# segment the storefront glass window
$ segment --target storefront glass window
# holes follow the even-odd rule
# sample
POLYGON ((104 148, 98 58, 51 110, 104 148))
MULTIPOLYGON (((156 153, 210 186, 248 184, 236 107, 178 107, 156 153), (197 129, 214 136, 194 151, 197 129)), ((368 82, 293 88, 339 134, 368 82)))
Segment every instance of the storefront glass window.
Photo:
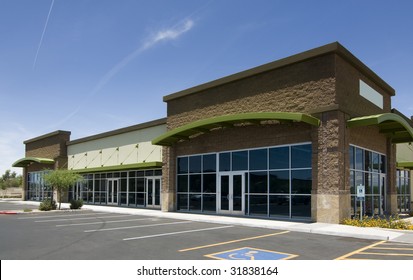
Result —
POLYGON ((208 211, 221 213, 221 211, 242 213, 246 215, 255 216, 290 218, 302 218, 307 219, 311 217, 312 161, 312 144, 298 144, 285 146, 236 151, 223 152, 215 154, 208 154, 193 156, 184 156, 177 159, 178 169, 182 170, 177 175, 177 209, 183 211, 194 211, 201 212, 208 211), (191 167, 191 158, 201 162, 201 167, 196 167, 203 172, 191 173, 194 169, 184 172, 183 168, 178 167, 187 161, 191 167), (244 178, 243 188, 241 191, 239 178, 244 178), (219 169, 217 173, 214 168, 218 163, 219 169), (218 192, 221 196, 217 197, 218 192))
POLYGON ((371 216, 376 215, 383 215, 386 209, 386 176, 385 169, 386 159, 385 155, 380 154, 374 151, 367 150, 356 146, 350 146, 349 150, 350 168, 350 185, 352 209, 352 216, 360 215, 360 203, 356 198, 356 190, 358 185, 363 185, 365 188, 365 199, 363 203, 363 215, 371 216))
POLYGON ((267 170, 267 164, 268 160, 267 155, 268 149, 260 149, 256 150, 250 150, 249 155, 249 169, 252 170, 267 170))
MULTIPOLYGON (((99 204, 106 205, 108 204, 129 207, 147 207, 148 202, 146 200, 147 196, 146 181, 148 177, 161 176, 161 169, 154 170, 134 170, 118 172, 98 173, 83 174, 84 179, 73 187, 69 189, 69 200, 74 199, 82 199, 85 204, 99 204), (108 180, 117 181, 115 188, 108 184, 108 180), (112 194, 113 191, 113 196, 107 194, 112 194)), ((186 170, 188 170, 188 162, 186 159, 186 170)), ((185 167, 184 163, 181 167, 185 167)), ((186 183, 186 188, 189 186, 186 183)))
POLYGON ((396 175, 397 173, 397 178, 396 182, 397 186, 397 199, 398 211, 401 213, 409 213, 411 210, 411 178, 410 174, 411 174, 409 170, 406 170, 398 169, 396 175))
MULTIPOLYGON (((206 155, 201 155, 186 157, 181 157, 177 159, 178 165, 189 160, 189 168, 186 173, 182 168, 180 173, 177 177, 177 209, 181 211, 210 212, 216 212, 216 193, 217 189, 216 174, 216 154, 204 154, 206 155)), ((230 169, 230 153, 222 155, 222 157, 224 164, 219 167, 223 169, 230 169)))
POLYGON ((237 152, 233 152, 232 155, 232 169, 233 171, 246 170, 248 169, 248 151, 241 151, 237 152))
POLYGON ((201 171, 201 156, 193 156, 189 158, 189 173, 200 173, 201 171))
POLYGON ((27 200, 42 201, 46 199, 51 199, 52 197, 52 188, 44 183, 43 176, 49 172, 51 172, 46 170, 47 171, 29 172, 28 175, 27 180, 27 184, 26 188, 27 190, 26 196, 27 200))
POLYGON ((219 156, 219 171, 230 171, 231 167, 231 162, 230 153, 220 153, 219 156))
POLYGON ((291 168, 306 168, 311 167, 311 158, 312 160, 311 153, 312 153, 311 149, 311 145, 299 145, 295 146, 291 146, 291 168))
POLYGON ((290 160, 289 147, 278 147, 276 148, 270 148, 269 151, 269 159, 270 169, 289 169, 290 163, 289 158, 290 160))

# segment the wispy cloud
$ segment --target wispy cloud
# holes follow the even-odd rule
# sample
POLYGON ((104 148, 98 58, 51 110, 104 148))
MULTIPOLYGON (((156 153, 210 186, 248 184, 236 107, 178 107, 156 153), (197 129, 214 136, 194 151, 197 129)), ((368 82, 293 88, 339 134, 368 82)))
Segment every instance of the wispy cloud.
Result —
POLYGON ((145 40, 141 47, 142 51, 148 49, 152 47, 158 43, 163 42, 161 41, 173 40, 192 29, 194 25, 193 21, 189 19, 186 20, 186 21, 171 28, 164 30, 162 30, 156 33, 145 40))
POLYGON ((34 69, 36 65, 39 52, 43 43, 43 39, 47 28, 50 16, 53 8, 54 2, 54 0, 52 0, 47 17, 43 30, 39 43, 34 60, 33 65, 33 69, 34 69))
POLYGON ((145 51, 164 41, 176 40, 179 37, 190 30, 191 30, 194 25, 193 21, 188 19, 186 21, 164 30, 159 31, 145 40, 137 49, 125 57, 111 69, 102 77, 98 83, 94 88, 90 94, 92 96, 102 89, 102 87, 108 83, 112 78, 139 55, 145 51))
MULTIPOLYGON (((90 98, 97 94, 109 81, 127 65, 141 54, 150 49, 163 42, 174 40, 178 39, 181 36, 192 29, 194 25, 194 21, 190 19, 185 20, 169 28, 161 30, 152 34, 152 35, 145 39, 140 46, 121 60, 106 73, 99 81, 94 87, 91 92, 87 96, 87 98, 90 98)), ((51 127, 59 126, 64 123, 70 119, 80 111, 82 105, 78 105, 80 106, 56 124, 51 127)))

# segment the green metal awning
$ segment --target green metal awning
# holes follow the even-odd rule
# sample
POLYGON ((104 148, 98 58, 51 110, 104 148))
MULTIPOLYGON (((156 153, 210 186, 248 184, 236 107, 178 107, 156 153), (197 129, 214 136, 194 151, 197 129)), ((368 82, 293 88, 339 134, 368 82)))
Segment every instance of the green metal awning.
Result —
POLYGON ((74 168, 70 169, 79 173, 86 173, 97 172, 118 171, 125 170, 140 169, 161 168, 162 166, 162 162, 154 161, 156 162, 146 162, 131 164, 120 165, 110 166, 105 166, 88 168, 80 169, 72 169, 74 168))
POLYGON ((413 169, 413 162, 397 162, 396 165, 397 168, 412 169, 413 169))
POLYGON ((309 115, 301 113, 279 112, 256 112, 254 113, 247 113, 227 115, 205 119, 193 122, 169 131, 153 140, 151 144, 165 146, 170 146, 181 140, 187 140, 196 135, 202 133, 207 133, 214 129, 225 127, 231 127, 236 124, 245 123, 259 124, 263 121, 273 120, 290 122, 294 121, 299 122, 304 122, 314 126, 320 126, 320 120, 309 115))
POLYGON ((374 125, 379 127, 379 132, 385 134, 391 139, 393 143, 400 143, 413 142, 413 127, 402 117, 396 114, 392 113, 386 113, 382 114, 360 117, 351 119, 347 121, 347 125, 349 128, 353 127, 372 126, 374 125))
POLYGON ((12 167, 26 167, 32 163, 37 162, 35 163, 48 164, 53 164, 56 162, 52 159, 35 157, 24 157, 26 158, 22 158, 13 163, 12 167))

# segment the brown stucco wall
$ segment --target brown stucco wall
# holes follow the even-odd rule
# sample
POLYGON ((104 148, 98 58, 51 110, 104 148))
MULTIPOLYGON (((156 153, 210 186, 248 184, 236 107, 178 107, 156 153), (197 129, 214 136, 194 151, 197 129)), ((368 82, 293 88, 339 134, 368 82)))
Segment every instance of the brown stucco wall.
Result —
POLYGON ((334 105, 335 99, 334 55, 329 55, 310 60, 260 74, 189 95, 168 102, 168 129, 172 129, 194 121, 210 117, 247 112, 283 111, 288 112, 309 112, 324 107, 334 105))
POLYGON ((32 172, 39 171, 47 169, 56 169, 60 168, 67 169, 67 148, 66 144, 70 139, 70 132, 66 131, 56 131, 51 133, 28 140, 24 142, 25 146, 25 157, 36 157, 53 159, 55 162, 53 165, 36 163, 37 162, 32 163, 28 166, 23 169, 23 185, 25 186, 24 197, 26 197, 27 181, 27 176, 28 172, 32 172))
POLYGON ((392 93, 373 81, 368 75, 364 74, 352 65, 346 60, 339 56, 336 56, 336 103, 339 104, 340 110, 347 113, 352 118, 383 113, 391 111, 391 97, 392 93), (358 93, 360 92, 359 85, 359 80, 363 81, 383 96, 383 110, 363 97, 358 93))
POLYGON ((25 141, 26 157, 38 157, 55 159, 55 158, 63 156, 67 156, 66 142, 70 140, 70 132, 59 131, 50 134, 50 136, 45 135, 44 137, 40 137, 32 140, 25 141))

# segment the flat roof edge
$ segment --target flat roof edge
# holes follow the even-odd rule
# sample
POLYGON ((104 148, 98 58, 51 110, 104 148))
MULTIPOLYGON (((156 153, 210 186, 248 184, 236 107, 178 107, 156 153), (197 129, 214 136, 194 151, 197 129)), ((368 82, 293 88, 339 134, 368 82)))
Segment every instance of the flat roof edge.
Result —
POLYGON ((36 137, 31 139, 26 140, 22 143, 27 144, 33 142, 34 142, 50 137, 55 136, 60 134, 64 134, 71 135, 71 133, 70 131, 58 130, 53 132, 52 132, 39 136, 36 137))
POLYGON ((208 89, 255 75, 280 68, 314 58, 332 53, 336 53, 352 64, 352 65, 372 79, 392 95, 395 95, 395 90, 369 68, 349 51, 338 42, 334 42, 329 44, 315 48, 290 56, 243 71, 221 78, 196 86, 177 92, 164 96, 162 101, 166 102, 183 97, 190 94, 208 89))
POLYGON ((152 127, 164 124, 166 124, 166 118, 160 118, 162 119, 158 119, 143 123, 130 126, 114 130, 101 133, 73 140, 66 143, 68 145, 72 145, 76 144, 104 138, 107 137, 121 134, 126 133, 133 131, 152 127))

